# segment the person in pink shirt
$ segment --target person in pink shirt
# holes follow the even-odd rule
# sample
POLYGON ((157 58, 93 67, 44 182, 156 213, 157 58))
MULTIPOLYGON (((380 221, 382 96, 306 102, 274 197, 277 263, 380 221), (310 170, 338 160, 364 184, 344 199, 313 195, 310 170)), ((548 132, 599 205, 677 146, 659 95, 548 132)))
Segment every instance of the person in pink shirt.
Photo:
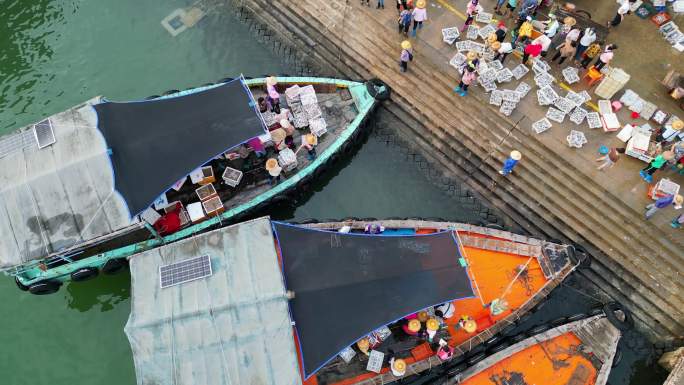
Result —
POLYGON ((474 18, 477 13, 478 6, 479 0, 471 0, 468 4, 466 9, 467 17, 463 27, 461 28, 461 32, 465 31, 468 27, 472 23, 474 18))
POLYGON ((459 84, 454 90, 454 92, 459 93, 460 96, 466 96, 468 87, 477 79, 477 75, 475 71, 476 70, 475 65, 470 64, 465 67, 459 84))
POLYGON ((600 71, 604 66, 608 64, 612 61, 614 54, 614 50, 618 48, 616 44, 610 44, 606 46, 594 65, 595 68, 600 71))
POLYGON ((271 76, 266 79, 267 88, 268 100, 271 106, 271 110, 277 114, 281 113, 280 112, 279 98, 279 94, 276 89, 277 79, 273 76, 271 76))

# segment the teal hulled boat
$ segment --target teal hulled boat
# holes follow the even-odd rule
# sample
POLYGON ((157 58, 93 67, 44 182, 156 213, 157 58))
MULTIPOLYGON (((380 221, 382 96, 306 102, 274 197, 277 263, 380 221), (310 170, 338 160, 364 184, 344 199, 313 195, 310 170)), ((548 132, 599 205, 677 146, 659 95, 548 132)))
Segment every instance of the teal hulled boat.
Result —
POLYGON ((243 77, 184 91, 174 91, 139 102, 117 103, 98 97, 0 139, 0 208, 5 212, 0 218, 0 270, 14 277, 18 287, 34 294, 48 294, 57 291, 64 281, 85 281, 101 273, 112 274, 124 268, 128 256, 234 222, 275 203, 287 201, 300 192, 329 165, 351 150, 363 131, 366 119, 378 101, 389 97, 389 89, 376 79, 365 83, 328 78, 278 77, 275 87, 281 95, 279 111, 256 101, 267 97, 267 78, 249 79, 243 77), (306 145, 312 138, 316 142, 314 155, 306 145), (281 179, 276 180, 271 176, 279 172, 281 179))

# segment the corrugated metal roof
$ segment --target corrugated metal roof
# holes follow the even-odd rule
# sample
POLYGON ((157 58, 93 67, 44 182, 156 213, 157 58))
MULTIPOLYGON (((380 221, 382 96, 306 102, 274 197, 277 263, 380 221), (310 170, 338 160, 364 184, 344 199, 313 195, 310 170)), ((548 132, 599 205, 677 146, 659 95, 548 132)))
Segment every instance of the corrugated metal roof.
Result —
POLYGON ((270 222, 266 217, 221 229, 133 256, 131 260, 132 295, 131 313, 125 329, 133 351, 138 385, 165 385, 169 384, 218 385, 239 384, 280 385, 301 384, 293 336, 282 277, 278 264, 270 222), (162 289, 159 280, 159 267, 202 255, 211 256, 213 274, 209 277, 162 289))
POLYGON ((100 98, 94 98, 84 104, 50 117, 57 142, 40 150, 35 144, 10 153, 0 159, 0 268, 15 266, 47 255, 85 240, 101 236, 130 224, 129 212, 123 200, 114 192, 113 173, 104 139, 97 129, 97 116, 91 104, 98 102, 100 98))

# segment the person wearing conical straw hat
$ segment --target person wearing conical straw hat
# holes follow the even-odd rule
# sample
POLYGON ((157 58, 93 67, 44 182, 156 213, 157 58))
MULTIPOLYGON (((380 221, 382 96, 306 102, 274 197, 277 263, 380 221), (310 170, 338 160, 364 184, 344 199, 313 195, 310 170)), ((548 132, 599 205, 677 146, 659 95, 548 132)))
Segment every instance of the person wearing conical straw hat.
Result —
POLYGON ((667 142, 671 142, 678 138, 681 140, 684 139, 684 121, 677 119, 671 123, 664 126, 662 131, 657 137, 655 141, 659 143, 664 141, 667 142))
POLYGON ((413 24, 413 30, 412 34, 414 38, 417 33, 417 29, 421 29, 424 21, 427 21, 426 0, 417 0, 416 5, 412 12, 413 24))
POLYGON ((271 158, 266 161, 265 168, 269 174, 269 183, 272 185, 277 184, 280 180, 280 176, 282 169, 275 158, 271 158))
POLYGON ((467 91, 469 86, 476 81, 477 77, 476 68, 473 64, 467 64, 464 71, 459 84, 454 90, 454 92, 459 94, 460 96, 464 97, 467 95, 467 91))
POLYGON ((429 342, 432 342, 434 337, 436 333, 439 329, 440 325, 439 321, 435 318, 430 317, 426 322, 426 328, 429 342))
POLYGON ((408 68, 408 62, 413 60, 412 45, 408 40, 404 40, 401 44, 402 50, 400 56, 400 72, 407 72, 408 68))
POLYGON ((279 101, 280 96, 275 87, 277 84, 277 80, 275 76, 270 76, 266 78, 267 92, 268 96, 268 100, 271 105, 271 111, 279 115, 280 111, 280 106, 279 101))
POLYGON ((356 345, 361 352, 362 353, 366 355, 369 355, 370 342, 369 342, 368 338, 364 337, 358 341, 356 345))
POLYGON ((316 151, 315 147, 318 143, 317 137, 313 134, 310 133, 302 136, 302 147, 306 148, 307 152, 308 152, 307 159, 311 161, 315 159, 316 155, 316 151))
POLYGON ((401 377, 405 375, 407 366, 407 365, 404 359, 392 357, 389 361, 390 366, 392 374, 396 377, 401 377))
POLYGON ((511 53, 512 53, 515 47, 511 42, 501 42, 500 44, 500 48, 496 51, 496 55, 494 56, 493 60, 498 60, 503 64, 507 56, 511 53))
POLYGON ((504 161, 502 170, 498 171, 501 175, 506 176, 510 174, 513 170, 514 166, 515 167, 522 157, 522 155, 519 151, 515 150, 513 150, 510 154, 510 156, 504 161))
POLYGON ((668 206, 673 205, 676 210, 681 209, 682 205, 684 202, 684 197, 678 194, 674 195, 670 194, 665 196, 658 199, 654 202, 646 206, 646 210, 644 215, 646 220, 648 220, 659 210, 668 206))
POLYGON ((463 26, 460 31, 463 32, 467 29, 469 25, 471 25, 475 16, 478 12, 479 0, 470 0, 468 3, 466 10, 467 17, 463 26))
POLYGON ((640 175, 647 183, 651 183, 653 175, 656 171, 660 169, 669 161, 674 159, 674 152, 670 151, 665 151, 654 158, 645 168, 640 171, 640 175))
POLYGON ((418 335, 421 329, 421 322, 416 318, 406 320, 405 318, 402 327, 403 331, 408 335, 414 336, 418 335))

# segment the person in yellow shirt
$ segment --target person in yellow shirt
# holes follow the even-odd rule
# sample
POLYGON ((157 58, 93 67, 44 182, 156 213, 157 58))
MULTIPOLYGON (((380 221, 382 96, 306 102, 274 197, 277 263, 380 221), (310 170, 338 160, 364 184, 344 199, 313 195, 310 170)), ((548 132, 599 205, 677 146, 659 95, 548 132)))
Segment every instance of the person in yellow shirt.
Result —
POLYGON ((588 47, 582 55, 582 59, 580 63, 582 67, 586 69, 588 65, 597 55, 601 53, 601 46, 600 42, 595 42, 588 47))
POLYGON ((512 42, 515 43, 519 38, 522 42, 523 40, 531 38, 533 29, 532 19, 529 15, 517 31, 514 31, 514 36, 512 42))

